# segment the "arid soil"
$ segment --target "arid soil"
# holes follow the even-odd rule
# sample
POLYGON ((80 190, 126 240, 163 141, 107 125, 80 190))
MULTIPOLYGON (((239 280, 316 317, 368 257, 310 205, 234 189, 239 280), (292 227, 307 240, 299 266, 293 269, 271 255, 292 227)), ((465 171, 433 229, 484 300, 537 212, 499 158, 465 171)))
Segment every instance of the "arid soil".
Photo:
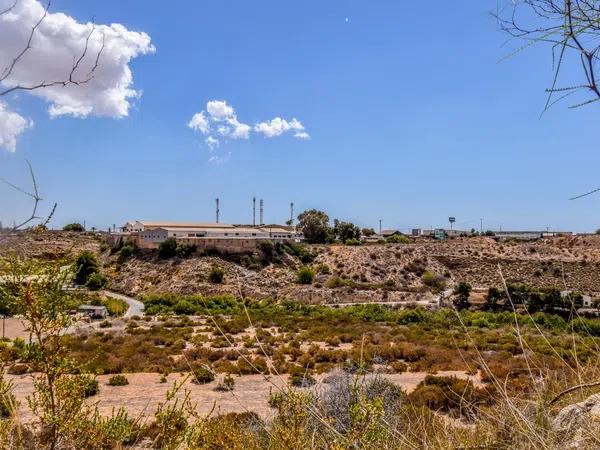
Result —
MULTIPOLYGON (((190 392, 190 398, 199 414, 239 412, 253 411, 264 418, 269 418, 272 412, 268 404, 269 395, 287 385, 287 375, 273 375, 266 378, 261 375, 248 375, 235 378, 235 389, 231 392, 218 392, 214 390, 221 378, 207 384, 199 385, 191 382, 187 374, 181 373, 169 375, 165 384, 160 382, 161 375, 153 373, 133 373, 125 374, 129 382, 126 386, 107 386, 108 375, 98 376, 100 393, 90 398, 90 402, 97 402, 101 414, 109 415, 120 407, 125 407, 131 417, 148 417, 153 415, 159 403, 165 402, 167 391, 172 388, 174 383, 185 381, 183 388, 178 393, 178 397, 183 398, 185 389, 190 392)), ((26 397, 33 392, 33 375, 6 375, 14 384, 14 393, 19 404, 20 415, 24 421, 31 420, 32 416, 27 406, 26 397)), ((384 377, 400 386, 409 394, 426 377, 426 372, 409 372, 398 374, 385 374, 384 377)), ((472 380, 476 385, 480 385, 479 377, 467 375, 463 372, 455 371, 442 371, 437 373, 438 376, 453 376, 472 380)), ((327 387, 322 381, 325 375, 317 376, 318 383, 313 389, 319 390, 327 387)))
POLYGON ((18 318, 5 318, 0 320, 0 335, 11 340, 17 338, 25 339, 28 337, 28 333, 26 330, 26 326, 22 320, 18 318))
POLYGON ((37 259, 47 261, 57 261, 66 258, 72 258, 85 249, 95 253, 99 252, 103 239, 99 236, 94 235, 90 233, 83 233, 56 231, 47 231, 42 233, 32 232, 20 232, 6 236, 1 236, 0 243, 0 256, 16 255, 22 258, 33 259, 37 259))

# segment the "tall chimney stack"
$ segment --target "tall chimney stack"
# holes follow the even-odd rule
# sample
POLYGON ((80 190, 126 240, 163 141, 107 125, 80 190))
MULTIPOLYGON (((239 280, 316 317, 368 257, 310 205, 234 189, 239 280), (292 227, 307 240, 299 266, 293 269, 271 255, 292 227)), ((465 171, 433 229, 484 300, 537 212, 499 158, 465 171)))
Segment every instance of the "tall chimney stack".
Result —
POLYGON ((220 207, 220 202, 219 198, 216 198, 216 223, 219 223, 220 210, 219 205, 220 207))
POLYGON ((264 215, 264 200, 262 199, 260 199, 260 225, 264 225, 264 219, 263 221, 264 215))
POLYGON ((294 204, 292 201, 290 204, 290 225, 294 226, 294 204))
POLYGON ((253 197, 253 226, 256 226, 256 197, 253 197))

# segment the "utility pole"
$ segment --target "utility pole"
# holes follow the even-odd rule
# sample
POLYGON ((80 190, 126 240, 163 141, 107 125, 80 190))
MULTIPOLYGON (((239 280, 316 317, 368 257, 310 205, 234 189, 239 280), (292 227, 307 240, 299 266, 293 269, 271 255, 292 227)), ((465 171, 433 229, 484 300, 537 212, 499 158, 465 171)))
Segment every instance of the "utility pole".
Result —
POLYGON ((294 224, 294 202, 291 202, 290 205, 290 225, 293 226, 294 224))
POLYGON ((256 197, 253 197, 253 226, 256 226, 256 197))
POLYGON ((483 235, 483 218, 481 218, 480 221, 480 234, 483 235))
POLYGON ((381 235, 382 229, 382 219, 379 219, 379 235, 381 235))
POLYGON ((219 198, 216 198, 216 223, 219 223, 220 210, 219 206, 220 201, 219 198))

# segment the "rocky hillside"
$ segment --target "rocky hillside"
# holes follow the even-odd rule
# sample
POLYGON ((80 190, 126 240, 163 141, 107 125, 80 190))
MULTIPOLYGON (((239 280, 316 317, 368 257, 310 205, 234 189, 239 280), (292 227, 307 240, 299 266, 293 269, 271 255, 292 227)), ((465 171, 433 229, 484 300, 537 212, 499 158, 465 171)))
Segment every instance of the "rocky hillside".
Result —
POLYGON ((22 231, 8 235, 4 235, 0 234, 0 255, 5 256, 13 255, 26 259, 33 258, 48 261, 57 261, 63 259, 73 258, 79 253, 84 250, 88 250, 96 253, 100 253, 101 249, 107 247, 102 237, 91 233, 83 233, 56 231, 35 232, 31 231, 22 231))
POLYGON ((450 287, 461 280, 482 288, 501 285, 500 269, 508 282, 523 283, 539 287, 567 288, 594 295, 600 294, 600 236, 552 238, 530 243, 498 242, 486 237, 464 238, 444 242, 426 241, 405 244, 350 246, 305 246, 305 255, 281 252, 273 259, 274 263, 265 263, 264 255, 259 254, 240 257, 192 256, 187 258, 159 259, 156 252, 137 252, 125 261, 110 252, 100 236, 83 233, 49 232, 39 234, 22 232, 0 241, 0 255, 17 254, 22 257, 47 260, 72 259, 83 249, 97 253, 114 290, 135 295, 156 292, 219 294, 227 293, 257 298, 265 297, 299 299, 315 302, 337 303, 379 301, 429 303, 445 285, 450 287), (296 270, 307 264, 314 268, 316 275, 313 285, 296 284, 296 270), (224 268, 224 281, 220 284, 210 283, 208 275, 214 265, 224 268))
POLYGON ((476 287, 501 286, 500 270, 508 282, 524 283, 540 287, 568 288, 586 293, 595 294, 600 292, 600 237, 554 238, 532 243, 498 243, 488 238, 468 238, 442 242, 429 241, 405 245, 399 244, 356 246, 308 246, 314 258, 310 264, 317 273, 314 284, 308 287, 296 284, 296 270, 303 265, 298 258, 287 255, 282 262, 261 268, 250 268, 216 257, 192 257, 184 259, 161 260, 154 254, 138 255, 124 262, 111 264, 112 285, 114 289, 133 294, 154 292, 201 293, 229 293, 254 297, 294 298, 317 302, 406 301, 429 302, 445 281, 449 285, 464 280, 476 287), (208 275, 214 264, 223 267, 225 271, 224 283, 215 285, 209 282, 208 275), (423 275, 428 272, 434 276, 434 284, 424 282, 423 275))

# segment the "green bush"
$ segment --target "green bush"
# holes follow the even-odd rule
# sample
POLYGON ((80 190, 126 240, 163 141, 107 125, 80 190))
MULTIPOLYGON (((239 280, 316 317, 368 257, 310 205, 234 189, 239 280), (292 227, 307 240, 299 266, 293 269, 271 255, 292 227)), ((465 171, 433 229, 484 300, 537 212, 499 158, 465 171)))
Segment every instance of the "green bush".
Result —
POLYGON ((209 279, 211 283, 218 284, 222 283, 224 278, 224 269, 219 266, 213 266, 210 271, 209 274, 209 279))
POLYGON ((121 374, 117 374, 110 377, 108 381, 108 385, 113 386, 124 386, 129 384, 128 380, 125 376, 121 374))
POLYGON ((296 366, 290 371, 289 383, 295 387, 308 387, 313 386, 316 382, 315 378, 311 376, 310 372, 306 369, 302 367, 296 366))
POLYGON ((314 270, 309 267, 305 266, 300 268, 297 272, 297 283, 299 284, 308 285, 312 284, 313 280, 314 280, 315 274, 314 270))
POLYGON ((409 396, 409 399, 413 405, 421 407, 425 406, 435 411, 454 412, 469 413, 474 411, 477 406, 487 403, 489 401, 489 397, 483 389, 476 388, 471 381, 461 379, 454 377, 439 377, 428 375, 409 396))
POLYGON ((70 231, 77 232, 81 232, 85 231, 84 227, 79 223, 72 223, 68 224, 63 227, 63 231, 70 231))
POLYGON ((83 376, 82 380, 83 384, 83 396, 86 398, 96 395, 99 391, 99 385, 98 381, 90 376, 83 376))
POLYGON ((163 259, 168 259, 177 256, 177 246, 178 248, 177 242, 175 238, 171 237, 166 239, 166 240, 159 244, 159 257, 163 259))
POLYGON ((10 417, 14 411, 14 409, 17 405, 16 400, 12 392, 13 386, 11 382, 7 381, 2 377, 0 377, 0 419, 5 419, 10 417))
POLYGON ((108 284, 108 279, 104 275, 99 272, 91 274, 86 283, 87 288, 93 291, 97 291, 102 289, 108 284))
POLYGON ((422 276, 422 280, 425 285, 430 287, 435 292, 441 292, 446 286, 447 282, 445 278, 441 275, 430 272, 425 272, 422 276))
POLYGON ((357 240, 359 239, 352 238, 345 241, 344 242, 345 245, 350 246, 357 246, 361 245, 361 241, 357 240))
POLYGON ((205 367, 197 367, 192 370, 192 382, 199 384, 206 384, 211 382, 215 379, 215 375, 212 371, 205 367))
POLYGON ((398 244, 408 244, 410 243, 410 239, 406 236, 402 235, 393 235, 389 237, 386 240, 387 243, 398 244))
POLYGON ((119 256, 122 260, 126 259, 130 257, 134 254, 135 249, 133 245, 134 244, 128 243, 124 245, 123 246, 119 251, 119 256))
POLYGON ((196 252, 197 248, 195 245, 192 245, 184 243, 179 243, 176 248, 176 256, 181 258, 185 258, 192 255, 192 254, 196 252))

